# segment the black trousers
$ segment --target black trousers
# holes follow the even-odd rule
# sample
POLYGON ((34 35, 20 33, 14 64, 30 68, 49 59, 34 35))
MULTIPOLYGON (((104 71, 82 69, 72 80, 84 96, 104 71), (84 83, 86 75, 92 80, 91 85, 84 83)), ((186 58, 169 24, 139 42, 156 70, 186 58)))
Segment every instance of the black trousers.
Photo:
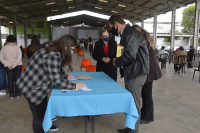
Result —
POLYGON ((152 91, 153 81, 151 81, 145 84, 144 85, 142 89, 142 101, 141 116, 141 120, 149 121, 153 121, 154 119, 154 109, 153 104, 152 91))
POLYGON ((117 81, 117 77, 114 77, 114 73, 113 75, 110 68, 108 68, 103 72, 106 74, 114 80, 117 81))
POLYGON ((31 103, 27 100, 29 104, 29 106, 31 110, 33 116, 33 120, 32 124, 33 130, 34 133, 45 133, 43 129, 42 124, 44 117, 47 106, 47 96, 39 105, 35 105, 31 103))
POLYGON ((5 67, 5 71, 7 74, 8 79, 8 83, 9 93, 13 95, 15 94, 13 93, 17 94, 20 93, 18 88, 19 87, 15 86, 15 93, 14 90, 14 80, 16 84, 16 82, 21 73, 22 67, 22 65, 19 65, 17 66, 12 70, 11 69, 10 71, 8 67, 5 67))
POLYGON ((92 51, 94 50, 90 49, 90 55, 92 55, 92 51))

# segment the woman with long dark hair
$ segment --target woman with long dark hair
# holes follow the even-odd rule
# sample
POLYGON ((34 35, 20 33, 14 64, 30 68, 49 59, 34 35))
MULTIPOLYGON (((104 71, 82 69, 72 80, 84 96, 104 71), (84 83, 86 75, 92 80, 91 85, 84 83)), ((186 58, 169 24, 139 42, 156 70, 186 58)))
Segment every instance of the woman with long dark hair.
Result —
POLYGON ((32 38, 31 43, 27 48, 27 57, 30 59, 37 50, 39 48, 40 44, 39 36, 37 35, 33 35, 32 38))
POLYGON ((77 44, 75 39, 70 35, 64 35, 59 39, 52 45, 46 45, 46 47, 41 49, 35 53, 29 61, 26 68, 25 69, 20 76, 16 84, 20 90, 27 100, 28 102, 33 115, 33 129, 34 133, 44 133, 42 126, 42 124, 47 105, 47 96, 50 91, 53 87, 54 85, 59 87, 62 88, 66 88, 70 90, 75 89, 80 89, 82 84, 78 83, 73 83, 69 82, 68 77, 65 73, 64 69, 62 68, 68 65, 69 69, 72 71, 73 69, 71 65, 72 59, 71 51, 74 49, 77 44))
POLYGON ((161 78, 161 72, 158 63, 156 59, 156 44, 154 40, 146 30, 145 30, 141 27, 137 25, 132 26, 141 33, 145 39, 147 47, 148 47, 149 55, 149 74, 147 75, 147 79, 145 84, 144 85, 142 89, 142 102, 141 115, 141 119, 140 123, 149 123, 150 121, 154 121, 154 112, 153 101, 152 94, 153 80, 159 80, 157 79, 161 78))
POLYGON ((95 46, 93 51, 92 54, 93 59, 97 61, 96 70, 97 71, 102 71, 112 78, 113 80, 117 81, 117 68, 113 66, 113 59, 116 58, 116 41, 113 41, 109 39, 109 32, 108 34, 107 30, 102 30, 99 37, 100 39, 99 41, 95 43, 95 46))

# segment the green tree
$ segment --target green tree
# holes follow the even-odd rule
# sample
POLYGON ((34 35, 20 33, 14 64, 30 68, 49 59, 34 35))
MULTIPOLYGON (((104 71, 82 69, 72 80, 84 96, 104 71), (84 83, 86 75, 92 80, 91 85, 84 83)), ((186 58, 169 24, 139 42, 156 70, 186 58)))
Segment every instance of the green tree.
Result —
POLYGON ((192 5, 184 9, 182 13, 183 17, 181 23, 182 28, 183 26, 182 33, 192 33, 194 32, 194 28, 195 14, 195 5, 192 5))
MULTIPOLYGON (((167 38, 164 38, 164 42, 171 42, 171 37, 167 38)), ((175 40, 180 40, 180 38, 179 37, 175 37, 175 40)), ((176 29, 175 29, 175 33, 181 33, 176 29)), ((171 28, 170 30, 165 33, 171 33, 171 28)))

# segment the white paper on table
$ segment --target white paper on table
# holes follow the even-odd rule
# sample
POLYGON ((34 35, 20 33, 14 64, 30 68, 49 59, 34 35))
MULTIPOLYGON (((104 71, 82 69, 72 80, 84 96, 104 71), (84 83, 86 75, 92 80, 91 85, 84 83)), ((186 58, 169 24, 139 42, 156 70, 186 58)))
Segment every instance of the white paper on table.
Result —
POLYGON ((68 80, 75 80, 88 79, 92 79, 91 76, 81 75, 77 75, 79 76, 72 76, 72 78, 68 80))
POLYGON ((89 89, 86 85, 82 85, 80 90, 86 91, 91 90, 93 89, 89 89))
POLYGON ((68 80, 77 80, 76 76, 72 76, 72 78, 68 80))
MULTIPOLYGON (((65 89, 61 89, 61 91, 67 91, 65 92, 76 91, 89 91, 93 89, 90 89, 86 86, 84 82, 79 82, 81 85, 81 89, 80 90, 72 89, 74 90, 65 89)), ((76 82, 71 82, 74 83, 78 83, 76 82)))

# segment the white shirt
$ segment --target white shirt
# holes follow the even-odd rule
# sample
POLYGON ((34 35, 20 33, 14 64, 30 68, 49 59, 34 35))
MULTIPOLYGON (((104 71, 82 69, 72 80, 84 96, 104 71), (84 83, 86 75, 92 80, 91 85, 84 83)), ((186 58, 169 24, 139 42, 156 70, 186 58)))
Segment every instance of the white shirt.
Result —
MULTIPOLYGON (((159 59, 161 54, 170 54, 168 52, 163 49, 164 50, 160 50, 158 53, 158 57, 159 59)), ((163 57, 164 56, 161 57, 162 59, 163 57)))

